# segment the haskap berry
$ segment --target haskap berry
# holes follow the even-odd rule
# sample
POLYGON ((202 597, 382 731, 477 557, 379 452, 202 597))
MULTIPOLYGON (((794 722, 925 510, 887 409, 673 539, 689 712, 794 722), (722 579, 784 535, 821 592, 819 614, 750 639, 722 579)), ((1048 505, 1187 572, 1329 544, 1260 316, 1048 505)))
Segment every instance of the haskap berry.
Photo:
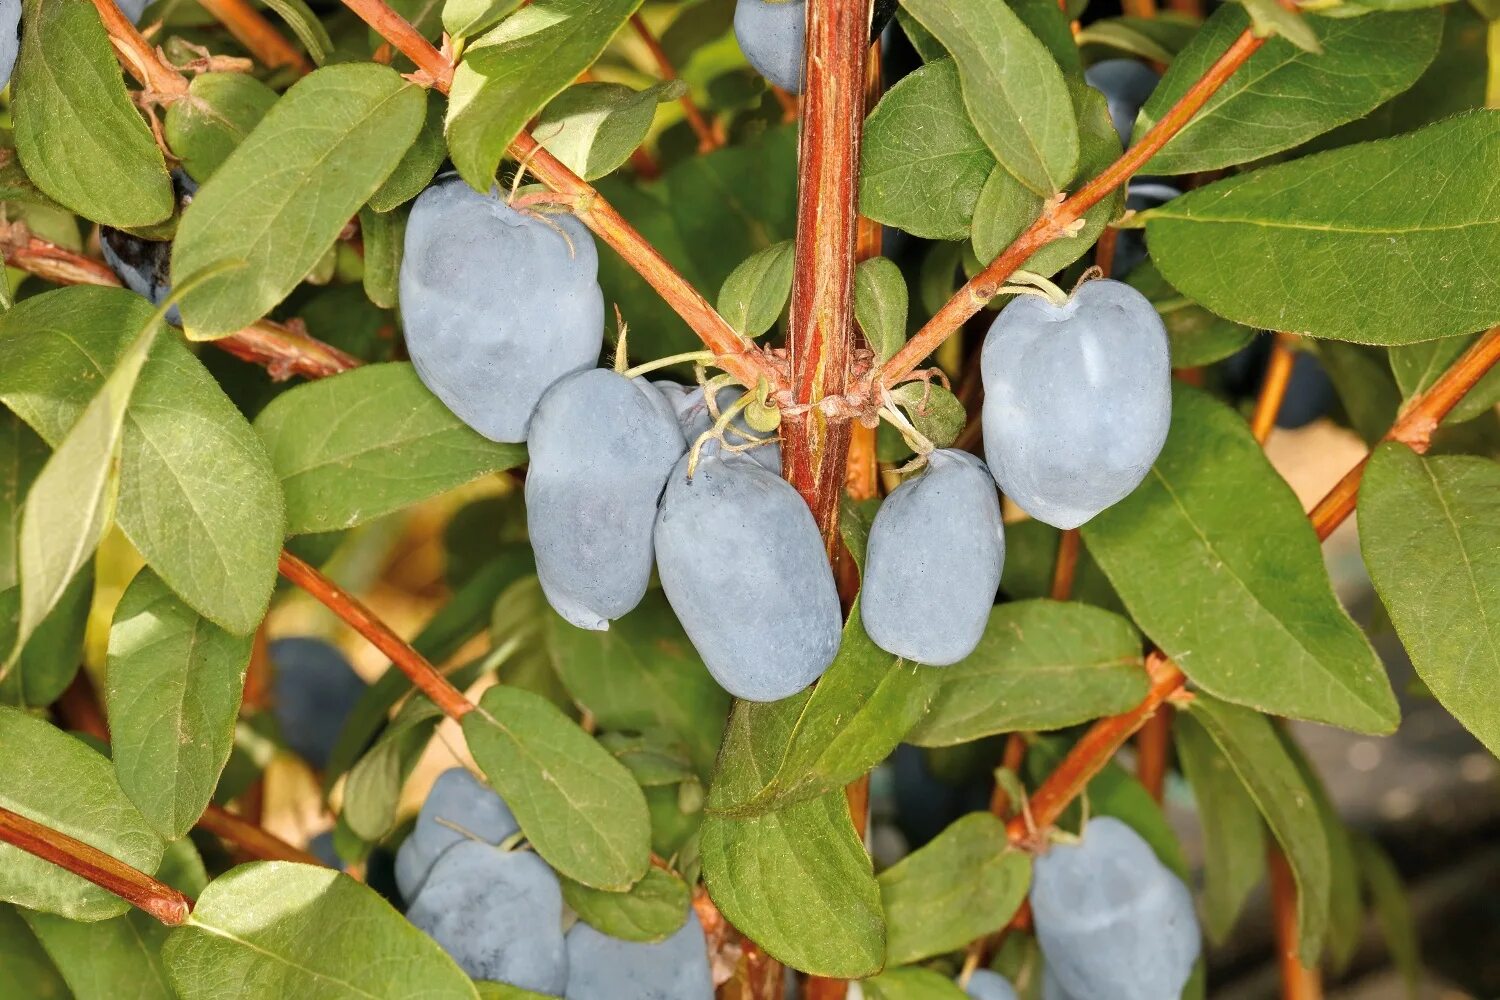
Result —
POLYGON ((465 840, 443 853, 434 865, 428 879, 407 912, 407 919, 434 939, 472 978, 501 982, 551 996, 562 996, 568 979, 568 962, 561 926, 563 901, 557 876, 544 861, 529 851, 503 851, 482 842, 465 840))
POLYGON ((1170 356, 1165 328, 1153 305, 1135 289, 1114 280, 1088 281, 1062 304, 1024 294, 1004 307, 989 329, 981 354, 981 371, 985 392, 982 417, 986 461, 1002 491, 1031 516, 1059 528, 1075 528, 1128 495, 1144 478, 1165 442, 1171 415, 1170 356))
POLYGON ((1162 78, 1142 62, 1132 59, 1108 59, 1093 64, 1085 70, 1084 77, 1087 84, 1104 94, 1112 122, 1123 143, 1128 147, 1138 114, 1162 78))
POLYGON ((682 457, 670 476, 657 519, 655 541, 658 570, 665 594, 692 643, 719 684, 736 697, 754 701, 774 701, 800 691, 824 672, 838 651, 842 619, 836 588, 818 529, 806 504, 790 484, 744 455, 724 453, 701 456, 692 477, 687 474, 691 455, 682 457))
MULTIPOLYGON (((170 263, 173 244, 169 241, 149 240, 125 231, 101 225, 99 237, 104 261, 129 290, 148 299, 153 305, 158 306, 171 295, 170 263)), ((180 208, 190 204, 199 185, 184 170, 174 170, 171 176, 180 208)), ((167 322, 180 326, 182 321, 179 309, 175 304, 166 313, 167 322)))
POLYGON ((941 448, 930 453, 925 470, 894 489, 880 507, 870 529, 864 575, 859 599, 863 626, 873 641, 885 651, 919 663, 938 666, 953 664, 971 653, 980 641, 998 589, 1005 554, 1001 512, 993 478, 980 460, 965 452, 941 448))
POLYGON ((273 666, 272 710, 287 746, 319 771, 327 766, 343 722, 366 691, 366 686, 339 648, 317 637, 290 637, 274 640, 268 644, 268 654, 273 666))
POLYGON ((0 0, 0 87, 7 85, 13 72, 19 49, 19 40, 21 9, 21 0, 0 0))
POLYGON ((1131 827, 1110 816, 1089 820, 1077 844, 1056 844, 1035 859, 1030 896, 1036 933, 1049 971, 1071 1000, 1160 1000, 1179 997, 1202 947, 1191 894, 1181 880, 1161 863, 1152 849, 1131 827))
POLYGON ((519 824, 501 796, 463 767, 455 767, 445 771, 437 778, 423 803, 413 830, 402 843, 396 855, 395 876, 401 896, 410 903, 419 894, 438 858, 455 845, 473 839, 496 846, 519 831, 519 824))
POLYGON ((804 85, 806 41, 805 36, 806 0, 786 0, 782 2, 768 2, 764 0, 738 0, 734 16, 734 30, 741 49, 752 66, 774 85, 792 94, 801 94, 804 85))
POLYGON ((514 209, 495 192, 480 195, 454 174, 441 178, 415 200, 408 220, 399 279, 400 310, 409 355, 422 381, 458 417, 485 437, 502 442, 523 442, 531 416, 545 390, 563 376, 595 365, 603 342, 604 300, 597 279, 597 250, 590 233, 575 217, 564 214, 537 216, 514 209))
POLYGON ((653 943, 627 941, 606 935, 580 920, 566 934, 568 969, 566 1000, 711 1000, 714 994, 705 935, 696 913, 690 909, 685 924, 665 941, 653 943))
POLYGON ((551 606, 575 627, 598 630, 635 607, 646 593, 653 562, 653 535, 658 502, 671 470, 687 447, 670 405, 653 385, 602 368, 565 376, 546 391, 533 417, 527 437, 529 464, 525 485, 528 530, 542 587, 551 606))
POLYGON ((1017 1000, 1017 994, 1009 981, 999 973, 986 969, 975 969, 964 987, 965 994, 973 1000, 1017 1000))

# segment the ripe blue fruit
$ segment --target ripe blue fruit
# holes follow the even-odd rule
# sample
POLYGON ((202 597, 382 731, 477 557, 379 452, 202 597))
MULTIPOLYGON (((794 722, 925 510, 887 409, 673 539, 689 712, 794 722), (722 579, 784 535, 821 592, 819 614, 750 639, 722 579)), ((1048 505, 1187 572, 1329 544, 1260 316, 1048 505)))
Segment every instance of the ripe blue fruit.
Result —
POLYGON ((273 713, 287 746, 318 770, 326 767, 345 719, 366 690, 366 686, 340 650, 324 640, 312 637, 291 637, 270 641, 268 651, 273 667, 273 713))
POLYGON ((971 653, 981 638, 998 589, 1004 557, 1004 541, 1000 507, 992 478, 982 462, 966 452, 940 448, 929 455, 926 470, 898 486, 883 502, 870 529, 860 604, 863 625, 872 640, 885 651, 919 663, 940 666, 954 663, 971 653))
POLYGON ((116 0, 116 4, 123 13, 129 18, 132 23, 139 25, 142 15, 153 0, 116 0))
POLYGON ((1104 94, 1112 122, 1123 143, 1128 146, 1135 123, 1140 111, 1160 80, 1160 76, 1144 64, 1132 59, 1107 59, 1094 64, 1087 68, 1084 75, 1087 84, 1104 94))
POLYGON ((723 453, 701 457, 692 479, 687 476, 688 455, 678 462, 669 479, 655 527, 656 562, 665 594, 710 673, 731 695, 753 701, 773 701, 796 693, 822 674, 834 657, 840 642, 841 612, 833 578, 813 516, 794 488, 746 456, 723 453))
MULTIPOLYGON (((671 383, 656 383, 676 386, 681 392, 668 395, 677 413, 687 443, 690 447, 699 436, 710 429, 715 421, 712 413, 707 406, 702 387, 687 388, 671 383)), ((732 418, 724 433, 730 445, 742 445, 772 436, 751 429, 742 410, 732 418)), ((755 460, 769 471, 779 476, 781 468, 781 448, 779 442, 769 441, 740 453, 755 460)), ((715 404, 721 414, 738 400, 746 389, 726 386, 718 390, 715 396, 715 404)), ((714 454, 721 448, 719 441, 709 440, 703 445, 702 454, 714 454)))
POLYGON ((528 431, 529 468, 525 484, 527 523, 541 586, 551 606, 576 627, 598 630, 635 607, 646 593, 653 562, 653 532, 658 502, 670 471, 687 448, 677 421, 661 392, 641 378, 632 380, 607 369, 593 369, 563 377, 544 393, 528 431))
POLYGON ((966 995, 974 1000, 1017 1000, 1017 995, 1010 982, 998 973, 987 969, 975 969, 964 988, 966 995))
MULTIPOLYGON (((170 241, 147 240, 124 231, 101 225, 100 232, 101 251, 106 263, 129 290, 148 299, 154 306, 158 306, 171 295, 170 264, 172 245, 170 241)), ((171 175, 180 207, 184 207, 191 202, 199 185, 184 171, 175 169, 171 175)), ((180 326, 182 322, 180 312, 175 304, 166 315, 167 322, 180 326)))
POLYGON ((712 1000, 713 989, 705 937, 696 913, 690 910, 686 923, 673 935, 658 943, 631 942, 611 937, 580 921, 571 928, 566 937, 568 968, 566 1000, 712 1000))
POLYGON ((537 218, 514 210, 495 193, 479 194, 456 176, 444 176, 415 200, 408 222, 399 279, 400 310, 409 354, 422 381, 461 420, 492 441, 523 442, 530 418, 544 391, 562 376, 595 365, 602 344, 604 313, 602 292, 597 281, 597 251, 591 235, 576 218, 565 214, 537 218))
POLYGON ((1166 331, 1156 310, 1142 294, 1119 281, 1087 281, 1061 307, 1036 296, 1019 296, 1002 310, 987 334, 980 360, 984 385, 983 424, 986 462, 1003 492, 1035 518, 1062 529, 1076 527, 1129 494, 1146 475, 1165 442, 1171 411, 1170 361, 1166 331))
POLYGON ((1057 844, 1035 859, 1030 895, 1036 932, 1048 967, 1067 996, 1077 1000, 1157 1000, 1179 997, 1201 949, 1190 890, 1158 859, 1151 847, 1129 826, 1109 816, 1090 820, 1077 844, 1057 844))
POLYGON ((438 942, 467 974, 474 978, 502 982, 552 996, 562 996, 568 975, 568 961, 561 928, 562 898, 557 877, 545 862, 529 851, 501 851, 487 844, 466 840, 444 853, 407 913, 408 920, 438 942))
POLYGON ((738 0, 734 17, 734 30, 740 46, 750 64, 771 83, 792 94, 801 94, 804 85, 805 39, 805 0, 774 3, 763 0, 738 0))
MULTIPOLYGON (((1110 276, 1123 280, 1148 256, 1144 229, 1122 229, 1118 232, 1110 276)), ((1162 205, 1182 194, 1179 190, 1167 184, 1149 181, 1145 182, 1136 181, 1128 184, 1126 207, 1139 212, 1162 205)))
POLYGON ((21 13, 21 0, 0 0, 0 88, 9 82, 19 52, 19 25, 21 13))
POLYGON ((414 828, 397 852, 395 870, 397 885, 404 899, 411 902, 418 896, 440 856, 452 847, 476 839, 492 846, 519 832, 519 826, 510 809, 498 794, 463 767, 454 767, 439 775, 423 804, 414 828))

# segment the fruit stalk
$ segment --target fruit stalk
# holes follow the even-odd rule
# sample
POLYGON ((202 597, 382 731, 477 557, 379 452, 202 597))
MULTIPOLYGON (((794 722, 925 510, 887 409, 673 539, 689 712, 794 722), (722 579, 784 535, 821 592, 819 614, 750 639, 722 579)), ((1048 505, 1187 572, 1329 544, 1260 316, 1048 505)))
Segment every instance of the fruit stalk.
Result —
POLYGON ((245 0, 201 0, 201 5, 227 28, 230 33, 259 61, 269 68, 289 67, 299 74, 310 73, 313 67, 305 55, 291 44, 270 22, 267 18, 245 0))
MULTIPOLYGON (((709 152, 723 145, 722 139, 688 92, 684 92, 678 99, 686 120, 698 138, 698 152, 709 152)), ((630 22, 632 28, 650 53, 663 80, 669 81, 678 79, 674 66, 659 41, 640 15, 636 13, 631 15, 630 22)))
POLYGON ((825 399, 836 404, 851 386, 855 327, 853 309, 855 253, 858 235, 857 194, 860 144, 864 114, 866 57, 871 7, 866 3, 813 3, 808 5, 806 80, 799 144, 797 227, 788 335, 794 415, 783 414, 783 474, 807 501, 832 558, 838 545, 837 520, 846 467, 849 436, 848 420, 823 409, 825 399))
POLYGON ((1256 38, 1247 28, 1151 130, 1102 173, 1050 211, 1046 211, 1005 250, 992 263, 958 290, 899 352, 878 369, 871 381, 891 387, 910 375, 927 356, 993 298, 1013 272, 1039 248, 1063 236, 1067 227, 1129 178, 1189 122, 1191 118, 1266 40, 1256 38))
POLYGON ((180 892, 86 843, 4 808, 0 808, 0 840, 72 872, 141 909, 165 925, 178 926, 186 922, 191 911, 191 901, 180 892))
POLYGON ((379 649, 448 717, 457 720, 476 708, 435 667, 355 598, 313 567, 288 552, 282 551, 278 566, 280 574, 310 594, 379 649))

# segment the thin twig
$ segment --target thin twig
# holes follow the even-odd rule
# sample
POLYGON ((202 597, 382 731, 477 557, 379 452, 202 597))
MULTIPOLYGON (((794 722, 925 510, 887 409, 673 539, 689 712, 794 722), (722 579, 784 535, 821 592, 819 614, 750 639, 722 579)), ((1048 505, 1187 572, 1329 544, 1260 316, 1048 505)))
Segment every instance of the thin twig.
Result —
POLYGON ((183 74, 167 62, 124 14, 113 0, 92 0, 121 62, 153 98, 170 102, 187 94, 188 82, 183 74))
POLYGON ((1049 596, 1054 600, 1062 601, 1069 600, 1075 580, 1077 564, 1081 545, 1079 529, 1064 529, 1060 534, 1059 542, 1049 596))
POLYGON ((1252 433, 1258 443, 1264 444, 1271 434, 1286 394, 1295 359, 1295 337, 1285 333, 1277 333, 1274 338, 1260 392, 1250 421, 1252 433))
POLYGON ((69 871, 130 903, 167 926, 178 926, 186 921, 191 911, 191 900, 170 886, 90 845, 5 808, 0 808, 0 840, 69 871))
MULTIPOLYGON (((699 139, 699 152, 708 152, 723 146, 723 137, 708 120, 689 93, 685 91, 678 99, 687 122, 699 139)), ((669 81, 679 79, 674 66, 659 41, 637 12, 630 17, 631 26, 650 53, 663 80, 669 81)))
POLYGON ((324 867, 325 863, 314 855, 293 846, 261 827, 219 806, 211 804, 197 822, 195 827, 220 837, 241 849, 248 855, 257 859, 289 861, 324 867))
POLYGON ((1283 852, 1273 843, 1268 849, 1267 856, 1272 899, 1273 923, 1283 1000, 1322 1000, 1321 976, 1318 970, 1302 965, 1299 955, 1299 937, 1297 911, 1297 889, 1292 872, 1283 852))
POLYGON ((460 719, 475 708, 432 664, 359 601, 313 567, 288 552, 282 551, 278 567, 280 574, 307 592, 380 650, 440 709, 450 718, 460 719))
POLYGON ((256 59, 269 68, 289 67, 299 74, 310 73, 313 67, 307 57, 299 50, 259 11, 245 0, 199 0, 200 5, 224 25, 228 30, 256 59))

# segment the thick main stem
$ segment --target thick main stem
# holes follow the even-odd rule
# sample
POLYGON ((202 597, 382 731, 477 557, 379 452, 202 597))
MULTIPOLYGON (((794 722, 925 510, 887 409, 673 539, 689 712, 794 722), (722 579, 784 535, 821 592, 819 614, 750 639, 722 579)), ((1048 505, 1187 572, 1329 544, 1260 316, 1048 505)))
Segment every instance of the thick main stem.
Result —
POLYGON ((790 356, 793 402, 804 410, 783 420, 783 473, 810 506, 831 557, 836 552, 839 503, 844 482, 849 434, 847 419, 829 416, 820 406, 825 400, 846 395, 851 384, 855 327, 853 311, 854 269, 858 229, 857 188, 865 93, 864 83, 870 14, 869 1, 827 0, 808 4, 806 82, 799 145, 799 178, 794 273, 787 342, 790 356))
POLYGON ((187 920, 191 910, 191 901, 179 891, 90 845, 7 809, 0 808, 0 840, 69 871, 132 904, 168 926, 178 926, 187 920))

